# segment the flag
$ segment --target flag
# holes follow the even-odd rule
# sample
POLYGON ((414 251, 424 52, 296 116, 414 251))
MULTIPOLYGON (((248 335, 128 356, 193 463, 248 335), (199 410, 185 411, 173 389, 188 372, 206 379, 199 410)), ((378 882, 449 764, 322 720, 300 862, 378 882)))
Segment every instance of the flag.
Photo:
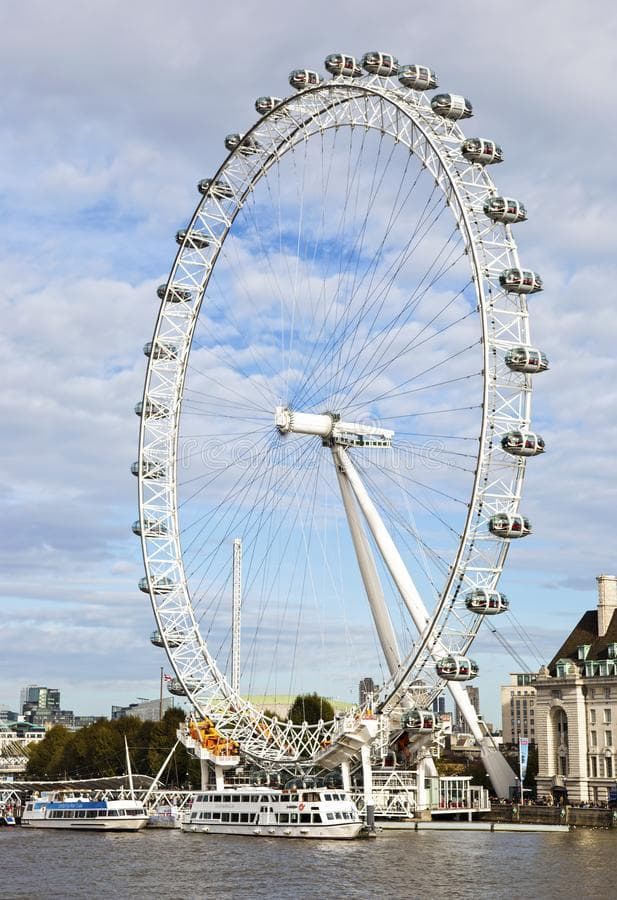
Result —
POLYGON ((170 682, 174 680, 172 675, 164 674, 163 677, 166 682, 170 682))
POLYGON ((519 763, 521 786, 525 778, 527 767, 529 742, 528 738, 519 737, 519 763))

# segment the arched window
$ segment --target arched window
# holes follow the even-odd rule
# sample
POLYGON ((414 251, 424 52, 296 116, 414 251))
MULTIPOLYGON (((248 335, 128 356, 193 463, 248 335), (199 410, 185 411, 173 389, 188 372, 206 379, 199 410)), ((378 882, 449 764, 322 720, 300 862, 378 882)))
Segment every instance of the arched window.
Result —
POLYGON ((555 773, 566 777, 569 773, 568 756, 569 751, 568 736, 568 722, 567 715, 564 710, 560 708, 555 708, 552 713, 552 740, 555 756, 555 773))

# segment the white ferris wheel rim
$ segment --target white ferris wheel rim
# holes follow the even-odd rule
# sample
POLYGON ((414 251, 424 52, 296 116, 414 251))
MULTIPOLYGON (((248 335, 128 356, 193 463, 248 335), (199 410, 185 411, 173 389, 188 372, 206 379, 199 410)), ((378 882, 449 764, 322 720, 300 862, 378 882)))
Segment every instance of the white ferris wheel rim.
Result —
MULTIPOLYGON (((524 459, 504 459, 492 439, 512 429, 528 430, 530 422, 530 378, 523 374, 504 380, 501 353, 512 346, 530 345, 525 297, 505 293, 499 285, 499 274, 507 267, 519 267, 518 256, 509 226, 490 223, 480 214, 485 199, 498 193, 484 167, 466 161, 459 152, 463 136, 455 122, 436 116, 422 93, 393 86, 392 79, 369 75, 359 80, 339 76, 285 99, 275 110, 263 116, 243 138, 256 140, 260 151, 245 156, 240 146, 230 152, 214 177, 232 186, 232 197, 218 198, 206 195, 200 202, 187 231, 207 235, 208 246, 196 247, 185 240, 172 267, 153 336, 153 345, 172 341, 178 350, 173 359, 149 358, 142 403, 159 403, 172 413, 163 420, 142 416, 139 445, 139 505, 142 547, 151 599, 158 628, 179 682, 197 710, 215 719, 222 732, 240 740, 248 754, 265 759, 294 757, 301 749, 316 754, 328 727, 294 729, 287 723, 272 723, 234 691, 200 633, 184 569, 178 517, 177 458, 180 416, 191 345, 201 303, 219 254, 248 193, 270 167, 305 136, 342 125, 376 128, 410 149, 434 177, 449 206, 468 251, 478 305, 484 358, 483 395, 476 470, 462 537, 440 599, 431 612, 431 621, 380 698, 384 711, 393 708, 414 682, 426 682, 433 644, 452 631, 452 647, 463 654, 472 643, 482 617, 465 617, 460 614, 460 597, 467 587, 495 588, 505 560, 509 542, 486 533, 491 514, 517 514, 524 471, 524 459), (172 285, 190 293, 190 300, 180 304, 169 298, 172 285), (147 522, 165 520, 165 534, 147 535, 147 522), (154 591, 156 579, 168 578, 174 589, 163 593, 154 591), (164 478, 150 479, 146 467, 160 465, 164 478), (183 634, 179 647, 168 635, 183 634)), ((435 678, 426 694, 436 693, 442 683, 435 678)))

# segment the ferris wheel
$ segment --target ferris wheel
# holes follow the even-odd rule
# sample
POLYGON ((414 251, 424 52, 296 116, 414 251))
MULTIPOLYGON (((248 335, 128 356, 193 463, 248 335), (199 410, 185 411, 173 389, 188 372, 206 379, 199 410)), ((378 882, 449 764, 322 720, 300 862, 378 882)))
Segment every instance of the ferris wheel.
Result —
POLYGON ((509 601, 497 588, 511 540, 530 534, 530 521, 518 510, 526 460, 544 452, 544 440, 531 429, 531 377, 549 368, 546 356, 530 343, 527 296, 542 290, 540 275, 520 264, 511 226, 526 220, 524 203, 499 193, 488 171, 504 157, 495 140, 463 135, 459 123, 473 114, 470 102, 460 95, 437 92, 437 75, 425 65, 400 65, 391 54, 371 52, 360 60, 339 53, 326 57, 327 79, 304 68, 290 73, 291 97, 259 96, 255 125, 225 138, 226 155, 218 170, 198 183, 198 207, 176 237, 179 248, 168 278, 157 290, 161 303, 152 340, 143 348, 148 360, 140 417, 139 458, 132 468, 139 485, 139 518, 132 528, 140 536, 146 573, 139 586, 151 599, 157 625, 152 641, 165 649, 176 675, 170 687, 254 760, 315 760, 334 734, 333 722, 297 725, 261 712, 255 696, 273 698, 314 690, 329 696, 351 691, 368 671, 380 674, 376 708, 385 713, 427 708, 445 685, 473 719, 464 685, 478 670, 468 651, 484 617, 507 612, 509 601), (231 613, 231 551, 239 538, 243 547, 241 653, 231 613))

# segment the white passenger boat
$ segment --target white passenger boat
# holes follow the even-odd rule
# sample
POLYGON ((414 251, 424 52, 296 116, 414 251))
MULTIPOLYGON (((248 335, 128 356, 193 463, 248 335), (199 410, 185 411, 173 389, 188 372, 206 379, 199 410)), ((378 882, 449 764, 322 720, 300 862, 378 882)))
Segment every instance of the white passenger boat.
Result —
POLYGON ((146 826, 148 818, 142 802, 134 799, 94 800, 86 796, 68 795, 64 792, 49 792, 28 801, 23 811, 21 822, 22 827, 109 831, 138 831, 146 826))
POLYGON ((350 839, 356 837, 362 828, 362 822, 355 804, 341 791, 321 788, 287 791, 270 788, 241 787, 237 788, 226 787, 223 791, 213 790, 197 794, 190 810, 185 816, 181 826, 183 831, 218 834, 252 835, 270 837, 337 839, 350 839))
POLYGON ((149 814, 147 828, 180 828, 182 814, 177 806, 173 804, 164 804, 158 806, 154 811, 149 814))

